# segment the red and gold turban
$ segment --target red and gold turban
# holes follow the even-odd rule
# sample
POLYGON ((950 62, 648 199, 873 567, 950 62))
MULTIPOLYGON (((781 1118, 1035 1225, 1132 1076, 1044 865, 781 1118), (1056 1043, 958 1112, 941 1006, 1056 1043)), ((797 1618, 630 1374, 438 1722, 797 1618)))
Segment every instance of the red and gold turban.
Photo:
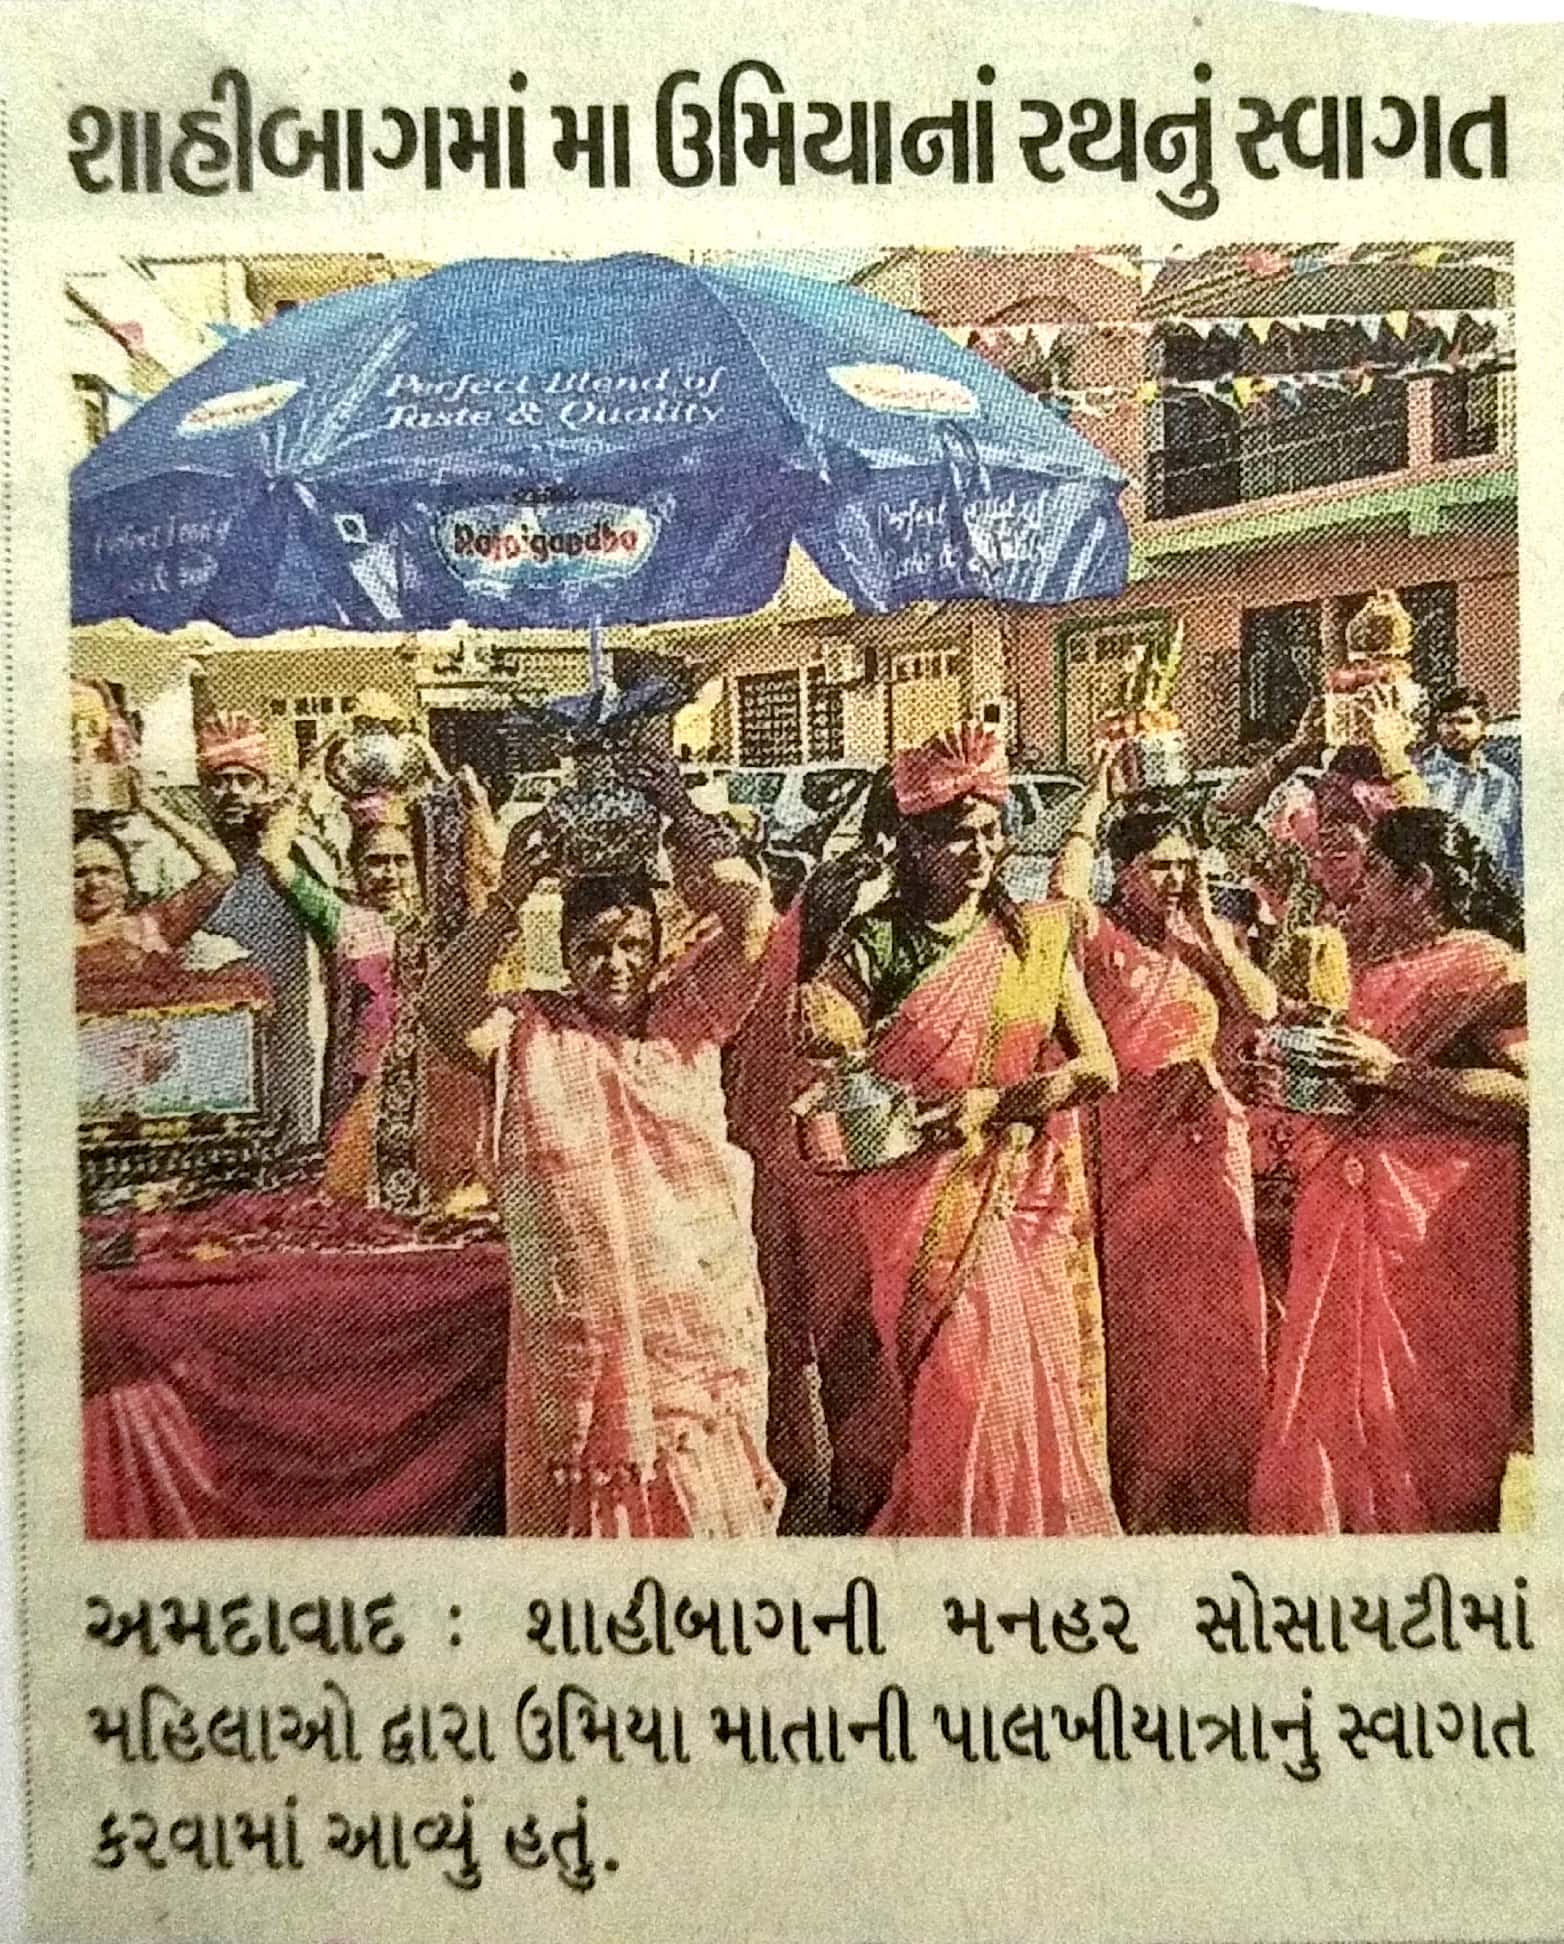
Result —
POLYGON ((209 776, 225 769, 242 768, 268 780, 271 774, 271 754, 265 731, 259 721, 247 714, 228 711, 215 714, 198 725, 196 733, 198 774, 209 776))
POLYGON ((892 779, 897 808, 904 816, 920 816, 942 808, 964 797, 976 797, 1002 807, 1009 793, 1009 771, 1003 744, 994 732, 968 721, 893 759, 892 779))

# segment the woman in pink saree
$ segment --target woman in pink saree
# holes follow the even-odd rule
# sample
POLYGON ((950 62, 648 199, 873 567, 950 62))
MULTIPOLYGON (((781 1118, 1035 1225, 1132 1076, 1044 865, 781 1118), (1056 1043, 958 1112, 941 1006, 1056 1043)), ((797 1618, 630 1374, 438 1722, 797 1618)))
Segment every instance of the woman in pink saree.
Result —
POLYGON ((1113 1085, 1113 1061, 1070 958, 1071 915, 1063 906, 1014 907, 997 884, 1008 778, 998 741, 970 725, 897 759, 894 778, 899 822, 893 888, 884 903, 847 924, 818 979, 801 988, 802 1028, 817 1050, 867 1036, 875 1072, 908 1085, 925 1104, 927 1146, 857 1181, 858 1214, 872 1265, 872 1307, 884 1354, 902 1385, 906 1439, 872 1532, 891 1535, 956 1536, 1116 1534, 1103 1456, 1091 1429, 1079 1286, 1078 1185, 1069 1108, 1113 1085))
POLYGON ((718 921, 719 933, 663 967, 656 899, 645 874, 567 879, 560 925, 569 992, 491 992, 490 978, 516 935, 520 906, 540 878, 556 869, 549 813, 513 830, 498 892, 431 972, 422 1013, 446 1050, 493 1069, 497 1090, 495 1178, 511 1250, 514 1287, 506 1432, 507 1531, 532 1537, 767 1537, 776 1531, 783 1492, 766 1458, 767 1405, 763 1307, 748 1219, 749 1164, 726 1137, 719 1052, 756 998, 772 923, 765 887, 716 825, 689 806, 675 764, 641 756, 635 779, 669 816, 667 844, 684 901, 718 921))
POLYGON ((1113 753, 1107 751, 1055 867, 1054 886, 1080 913, 1080 954, 1087 992, 1104 1025, 1120 1074, 1120 1089, 1096 1108, 1098 1212, 1107 1342, 1110 1463, 1119 1512, 1130 1532, 1243 1531, 1266 1403, 1265 1300, 1256 1235, 1246 1115, 1221 1078, 1218 1055, 1276 1013, 1275 989, 1212 909, 1201 863, 1185 826, 1174 809, 1130 809, 1108 833, 1115 878, 1112 900, 1101 909, 1089 899, 1090 871, 1113 753))
POLYGON ((1335 1065, 1364 1090, 1364 1106, 1349 1122, 1308 1122, 1294 1143, 1300 1179, 1279 1364, 1253 1500, 1253 1526, 1264 1533, 1417 1532, 1494 1529, 1522 1371, 1526 1257, 1526 1076, 1524 960, 1504 937, 1519 937, 1519 906, 1467 829, 1441 811, 1415 808, 1391 811, 1374 826, 1362 887, 1348 915, 1355 984, 1346 1024, 1334 1035, 1335 1065))

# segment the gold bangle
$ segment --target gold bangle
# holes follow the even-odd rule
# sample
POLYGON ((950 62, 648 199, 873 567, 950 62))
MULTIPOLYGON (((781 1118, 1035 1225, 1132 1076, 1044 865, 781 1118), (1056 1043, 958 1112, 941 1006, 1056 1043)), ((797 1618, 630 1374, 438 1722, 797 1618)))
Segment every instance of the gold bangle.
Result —
POLYGON ((1093 837, 1083 830, 1072 828, 1066 834, 1063 842, 1078 841, 1091 845, 1095 842, 1093 837))

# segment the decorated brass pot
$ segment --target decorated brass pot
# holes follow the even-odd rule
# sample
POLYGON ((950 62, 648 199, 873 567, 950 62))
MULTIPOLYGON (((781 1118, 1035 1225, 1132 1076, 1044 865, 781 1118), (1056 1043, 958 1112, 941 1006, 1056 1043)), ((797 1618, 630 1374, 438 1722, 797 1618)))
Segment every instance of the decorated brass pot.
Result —
POLYGON ((611 750, 599 747, 581 749, 576 756, 576 782, 549 801, 549 818, 559 832, 562 867, 568 876, 604 875, 652 868, 657 858, 662 825, 658 811, 644 794, 624 783, 615 770, 611 750))
POLYGON ((915 1102, 908 1089, 875 1073, 863 1053, 845 1057, 828 1076, 795 1102, 793 1109, 800 1150, 805 1160, 820 1171, 840 1173, 862 1172, 900 1160, 924 1145, 915 1102))

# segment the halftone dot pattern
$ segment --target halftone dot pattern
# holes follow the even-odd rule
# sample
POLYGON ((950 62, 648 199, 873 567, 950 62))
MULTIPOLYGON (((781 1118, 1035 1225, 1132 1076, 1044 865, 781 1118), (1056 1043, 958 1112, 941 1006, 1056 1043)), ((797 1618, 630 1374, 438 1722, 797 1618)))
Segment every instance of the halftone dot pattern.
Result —
MULTIPOLYGON (((941 1199, 898 1177, 824 1180, 774 1151, 751 1167, 726 1141, 720 1049, 741 1030, 748 987, 717 964, 664 990, 657 1030, 613 1043, 550 992, 519 1004, 556 1065, 520 1142, 516 1044, 499 1126, 479 1087, 414 1095, 365 1064, 362 1110, 397 1096, 400 1199, 420 1220, 320 1194, 318 1155, 301 1148, 284 1183, 236 1180, 205 1206, 121 1210, 84 1219, 83 1326, 87 1531, 96 1537, 503 1532, 527 1532, 653 1533, 974 1532, 1521 1529, 1531 1518, 1525 1202, 1518 1135, 1415 1114, 1323 1127, 1246 1104, 1242 1034, 1222 980, 1158 953, 1083 948, 1089 988, 1119 1066, 1119 1091, 941 1199), (487 1158, 453 1201, 422 1193, 405 1157, 427 1148, 487 1158)), ((1412 619, 1412 674, 1423 688, 1483 687, 1507 737, 1519 705, 1511 262, 1502 241, 1410 238, 1350 246, 1280 240, 1210 249, 749 251, 726 267, 822 283, 791 287, 803 331, 834 310, 841 281, 919 318, 1021 388, 1123 474, 1131 575, 1122 594, 1029 608, 980 600, 861 615, 800 549, 766 609, 655 635, 608 630, 621 683, 679 666, 696 694, 675 728, 691 768, 785 844, 796 872, 859 841, 860 794, 832 827, 820 806, 906 748, 973 718, 1000 737, 1039 828, 1057 789, 1058 826, 1010 859, 1040 898, 1128 655, 1182 623, 1184 658, 1173 702, 1202 797, 1285 744, 1365 600, 1391 588, 1412 619)), ((209 707, 253 714, 284 777, 367 687, 426 717, 438 753, 498 784, 549 774, 553 758, 452 694, 579 687, 580 641, 558 653, 460 630, 320 641, 282 658, 237 643, 206 662, 209 707)), ((1524 988, 1518 957, 1469 932, 1360 982, 1356 1024, 1433 1066, 1497 1043, 1488 1010, 1524 988)), ((245 265, 253 322, 435 264, 307 254, 245 265)), ((956 1046, 992 996, 960 971, 915 1085, 930 1095, 961 1085, 956 1046)), ((137 700, 137 670, 105 642, 103 674, 137 700)), ((0 108, 0 255, 8 223, 0 108)), ((554 921, 528 910, 527 953, 554 921)), ((0 366, 11 326, 0 292, 0 366)))

